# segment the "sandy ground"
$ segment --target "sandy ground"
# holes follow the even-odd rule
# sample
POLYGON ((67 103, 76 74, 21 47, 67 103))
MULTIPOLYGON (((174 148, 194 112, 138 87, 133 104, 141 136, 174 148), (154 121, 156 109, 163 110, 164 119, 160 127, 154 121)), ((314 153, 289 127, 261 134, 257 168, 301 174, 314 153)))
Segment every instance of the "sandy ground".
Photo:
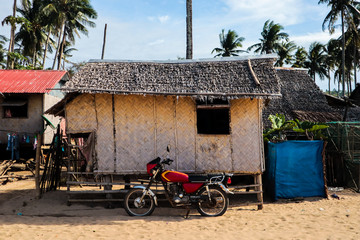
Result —
POLYGON ((92 206, 81 204, 74 204, 67 206, 67 198, 65 188, 59 191, 46 193, 42 199, 35 200, 34 181, 30 179, 6 184, 0 187, 0 239, 88 239, 168 239, 251 239, 360 239, 360 194, 347 190, 336 192, 340 199, 333 199, 311 198, 299 201, 282 200, 277 202, 266 202, 263 210, 258 211, 253 207, 242 207, 236 206, 238 195, 230 200, 230 207, 224 216, 213 218, 201 217, 196 211, 192 211, 190 219, 184 219, 185 210, 162 207, 156 209, 151 217, 129 217, 122 208, 107 209, 102 206, 92 206))

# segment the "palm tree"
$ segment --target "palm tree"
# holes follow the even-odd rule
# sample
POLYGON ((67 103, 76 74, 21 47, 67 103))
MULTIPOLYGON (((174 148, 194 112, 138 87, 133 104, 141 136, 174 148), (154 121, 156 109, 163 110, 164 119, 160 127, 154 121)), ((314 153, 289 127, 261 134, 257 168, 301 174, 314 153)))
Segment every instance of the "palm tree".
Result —
POLYGON ((275 66, 280 67, 281 67, 285 64, 291 64, 293 60, 292 52, 297 48, 295 43, 292 41, 284 41, 280 43, 277 50, 276 51, 278 55, 278 59, 275 64, 275 66))
POLYGON ((262 54, 264 53, 268 54, 276 52, 279 46, 281 40, 285 40, 288 41, 288 34, 284 32, 280 32, 283 30, 283 26, 279 24, 275 24, 274 22, 269 19, 265 23, 263 27, 263 31, 261 33, 262 38, 259 39, 260 43, 255 44, 249 47, 247 51, 251 51, 253 48, 257 48, 253 52, 262 54))
POLYGON ((237 49, 237 48, 242 47, 242 42, 246 39, 238 36, 236 32, 232 30, 228 30, 228 31, 225 35, 224 29, 222 29, 222 31, 219 35, 220 42, 221 48, 214 48, 211 53, 215 53, 213 52, 219 53, 213 57, 223 56, 222 57, 238 56, 238 53, 245 52, 247 51, 237 49))
POLYGON ((308 53, 307 60, 305 61, 305 65, 308 70, 309 75, 314 79, 314 82, 316 79, 315 77, 317 73, 321 79, 324 79, 324 77, 327 77, 326 57, 325 52, 324 45, 318 42, 315 42, 310 45, 308 53))
POLYGON ((5 50, 5 45, 8 40, 5 36, 1 35, 0 36, 0 67, 3 68, 7 65, 5 64, 4 64, 6 49, 5 50))
POLYGON ((95 23, 89 19, 97 19, 97 14, 91 5, 89 0, 52 0, 45 8, 46 11, 52 11, 57 13, 57 18, 55 22, 58 24, 58 40, 57 47, 53 64, 53 69, 55 68, 55 64, 57 59, 59 59, 57 69, 60 69, 63 52, 62 46, 64 46, 67 39, 70 43, 74 43, 76 34, 79 38, 81 33, 87 35, 88 33, 86 26, 95 27, 95 23))
POLYGON ((186 59, 192 59, 193 57, 193 51, 192 32, 192 0, 186 0, 186 59))
POLYGON ((19 32, 15 36, 15 42, 21 42, 22 48, 22 53, 24 56, 28 56, 32 58, 32 64, 35 68, 38 56, 38 55, 42 50, 42 46, 45 40, 45 33, 43 29, 46 24, 44 16, 42 13, 43 5, 43 0, 23 0, 21 7, 16 10, 22 15, 25 20, 21 25, 19 32))
MULTIPOLYGON (((326 63, 328 74, 328 83, 329 95, 331 91, 331 83, 330 72, 333 71, 334 71, 341 66, 341 44, 339 40, 335 39, 330 39, 326 45, 325 44, 326 59, 326 63)), ((336 77, 334 73, 334 82, 336 79, 336 77)))
POLYGON ((295 56, 294 62, 292 66, 292 67, 297 68, 306 68, 305 63, 308 54, 304 47, 297 47, 297 49, 294 56, 295 56))
MULTIPOLYGON (((76 51, 78 50, 76 48, 72 48, 71 46, 72 44, 70 42, 66 41, 65 46, 61 47, 64 49, 63 52, 63 59, 62 70, 65 70, 65 63, 67 63, 74 64, 67 59, 68 58, 72 57, 71 52, 76 51)), ((61 55, 57 56, 60 57, 60 56, 61 55)))
MULTIPOLYGON (((2 21, 2 25, 4 25, 4 23, 9 24, 11 25, 9 46, 8 51, 10 53, 14 52, 15 36, 16 25, 17 21, 16 16, 16 12, 17 0, 14 0, 13 9, 13 14, 8 16, 2 21)), ((9 69, 13 69, 14 67, 14 60, 9 56, 12 54, 8 54, 7 59, 7 68, 9 69)))
POLYGON ((335 25, 337 21, 339 16, 341 17, 342 35, 342 73, 343 83, 342 81, 343 87, 343 97, 345 97, 345 41, 345 23, 349 28, 354 28, 354 20, 353 16, 360 17, 360 13, 356 7, 359 6, 359 3, 352 0, 319 0, 318 4, 326 3, 331 9, 325 18, 323 24, 323 30, 325 29, 325 25, 328 23, 328 28, 331 34, 335 29, 335 25))

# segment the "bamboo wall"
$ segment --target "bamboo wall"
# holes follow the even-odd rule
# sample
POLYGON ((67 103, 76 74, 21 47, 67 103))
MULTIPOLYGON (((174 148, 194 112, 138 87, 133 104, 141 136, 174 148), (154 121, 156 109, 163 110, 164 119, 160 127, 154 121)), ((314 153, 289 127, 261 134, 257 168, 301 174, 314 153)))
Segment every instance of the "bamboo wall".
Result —
POLYGON ((171 168, 181 171, 192 172, 207 172, 222 171, 240 173, 259 173, 263 171, 263 160, 261 114, 261 100, 240 99, 231 101, 230 118, 231 135, 211 135, 197 134, 196 121, 196 105, 191 97, 178 97, 123 95, 97 94, 95 95, 83 94, 66 106, 67 130, 70 133, 96 131, 97 172, 144 173, 146 169, 146 163, 158 156, 165 156, 167 144, 171 146, 170 158, 175 160, 171 168))

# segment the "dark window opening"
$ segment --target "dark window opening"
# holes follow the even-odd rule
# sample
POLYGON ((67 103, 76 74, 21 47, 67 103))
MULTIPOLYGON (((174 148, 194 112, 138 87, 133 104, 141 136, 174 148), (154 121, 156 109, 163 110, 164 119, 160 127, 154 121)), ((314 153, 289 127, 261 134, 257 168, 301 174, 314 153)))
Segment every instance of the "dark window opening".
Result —
POLYGON ((2 102, 3 112, 3 117, 6 118, 27 118, 28 116, 28 103, 25 101, 8 101, 3 103, 2 102))
POLYGON ((198 105, 197 112, 197 126, 198 134, 230 134, 230 121, 229 108, 227 107, 210 108, 200 107, 198 105))

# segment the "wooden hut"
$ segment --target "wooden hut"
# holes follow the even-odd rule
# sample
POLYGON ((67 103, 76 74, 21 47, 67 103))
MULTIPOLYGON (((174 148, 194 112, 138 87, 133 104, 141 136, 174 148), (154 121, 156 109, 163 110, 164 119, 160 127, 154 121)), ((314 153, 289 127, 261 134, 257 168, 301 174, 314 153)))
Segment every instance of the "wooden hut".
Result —
POLYGON ((308 74, 306 69, 284 68, 276 68, 277 75, 279 75, 282 98, 276 99, 269 103, 264 110, 263 119, 265 128, 272 126, 268 118, 270 114, 274 115, 278 113, 284 114, 287 120, 296 119, 303 121, 322 122, 339 121, 342 119, 341 112, 330 107, 325 97, 318 86, 308 74))
POLYGON ((61 111, 66 119, 67 134, 95 133, 95 155, 94 171, 101 173, 145 173, 145 166, 148 161, 164 154, 167 145, 171 145, 170 157, 175 160, 173 168, 181 171, 202 173, 206 172, 261 173, 264 169, 262 133, 262 109, 264 99, 279 97, 279 81, 273 66, 274 59, 263 57, 246 59, 236 58, 203 60, 155 62, 141 61, 90 61, 64 86, 63 91, 79 94, 67 98, 49 111, 56 115, 61 111))
POLYGON ((195 60, 163 61, 124 61, 90 60, 62 89, 69 93, 63 100, 47 112, 64 116, 66 120, 66 131, 69 136, 80 136, 94 134, 94 162, 87 165, 93 165, 93 173, 104 175, 129 175, 146 173, 146 163, 158 156, 165 156, 167 145, 171 146, 170 158, 175 160, 171 168, 189 173, 226 172, 252 175, 259 180, 264 168, 264 159, 262 131, 262 110, 265 99, 280 97, 279 80, 273 65, 274 61, 272 57, 258 57, 249 58, 234 58, 195 60))

